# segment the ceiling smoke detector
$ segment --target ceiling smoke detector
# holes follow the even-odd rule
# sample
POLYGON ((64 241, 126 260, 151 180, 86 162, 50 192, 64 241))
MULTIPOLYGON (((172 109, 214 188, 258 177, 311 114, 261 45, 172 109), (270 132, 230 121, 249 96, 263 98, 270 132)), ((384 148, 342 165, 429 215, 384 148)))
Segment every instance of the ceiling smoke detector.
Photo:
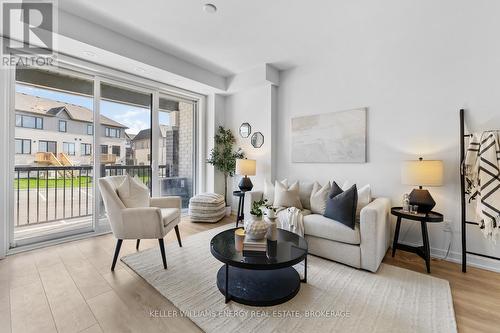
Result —
POLYGON ((205 12, 213 14, 214 13, 217 11, 217 7, 214 4, 208 3, 203 6, 203 9, 205 12))

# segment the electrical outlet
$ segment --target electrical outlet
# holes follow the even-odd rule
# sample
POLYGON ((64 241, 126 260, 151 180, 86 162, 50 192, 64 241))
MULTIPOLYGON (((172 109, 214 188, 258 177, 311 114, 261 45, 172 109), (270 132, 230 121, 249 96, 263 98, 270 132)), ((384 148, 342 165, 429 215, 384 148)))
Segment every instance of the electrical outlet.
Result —
POLYGON ((452 232, 451 221, 449 220, 445 220, 444 223, 443 230, 444 232, 448 232, 450 233, 452 232))

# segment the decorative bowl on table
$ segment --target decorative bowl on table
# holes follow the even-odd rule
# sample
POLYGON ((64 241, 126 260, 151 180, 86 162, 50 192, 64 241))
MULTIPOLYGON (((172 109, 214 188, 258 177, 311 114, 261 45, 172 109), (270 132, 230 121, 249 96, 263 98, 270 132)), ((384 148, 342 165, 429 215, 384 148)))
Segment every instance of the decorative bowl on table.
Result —
POLYGON ((259 217, 252 215, 251 216, 248 220, 245 220, 245 234, 251 239, 255 240, 259 240, 263 239, 266 235, 268 230, 269 225, 263 220, 262 216, 259 217))

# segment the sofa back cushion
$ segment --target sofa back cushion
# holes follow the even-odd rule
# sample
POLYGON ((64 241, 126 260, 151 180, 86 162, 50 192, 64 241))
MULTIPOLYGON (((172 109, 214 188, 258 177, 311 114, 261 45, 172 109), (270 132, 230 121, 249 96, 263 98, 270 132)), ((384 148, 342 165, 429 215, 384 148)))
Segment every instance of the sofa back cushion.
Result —
POLYGON ((356 216, 356 212, 358 197, 358 193, 356 185, 354 185, 346 191, 343 191, 336 182, 334 182, 326 203, 326 207, 324 215, 326 217, 339 222, 355 230, 356 216))
MULTIPOLYGON (((273 183, 267 180, 265 180, 264 185, 264 189, 263 198, 265 201, 266 199, 268 204, 273 205, 274 203, 275 191, 275 187, 273 183)), ((283 179, 280 183, 285 186, 288 187, 288 183, 287 179, 283 179)))
POLYGON ((318 214, 322 215, 325 213, 326 203, 328 196, 330 192, 331 188, 330 182, 322 186, 317 182, 313 183, 313 188, 311 192, 310 201, 311 210, 313 214, 318 214))
POLYGON ((300 187, 298 182, 296 182, 289 187, 288 187, 280 182, 276 181, 275 184, 275 195, 273 205, 279 207, 294 207, 302 209, 302 205, 300 199, 299 191, 300 187))
MULTIPOLYGON (((371 193, 371 186, 368 184, 362 187, 358 187, 358 200, 356 214, 356 218, 359 222, 360 216, 360 211, 373 200, 371 193)), ((351 186, 352 188, 353 183, 349 181, 345 181, 343 185, 342 186, 342 190, 348 190, 351 186)))
POLYGON ((301 203, 303 208, 309 210, 311 209, 311 205, 310 201, 311 195, 313 189, 314 183, 310 182, 299 181, 299 194, 301 203))

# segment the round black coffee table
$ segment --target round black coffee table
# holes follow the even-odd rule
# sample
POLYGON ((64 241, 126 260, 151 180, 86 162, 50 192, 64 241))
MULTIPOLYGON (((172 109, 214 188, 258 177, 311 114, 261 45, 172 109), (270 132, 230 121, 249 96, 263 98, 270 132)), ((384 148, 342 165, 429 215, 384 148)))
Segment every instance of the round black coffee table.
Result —
POLYGON ((283 303, 293 298, 300 289, 300 282, 307 282, 307 258, 308 248, 306 240, 298 235, 278 228, 277 241, 268 243, 266 255, 258 256, 243 256, 242 252, 235 249, 234 231, 238 228, 232 228, 218 234, 212 238, 210 245, 212 255, 225 264, 219 270, 217 276, 217 286, 225 298, 226 303, 232 300, 242 304, 254 306, 270 306, 283 303), (301 280, 299 274, 292 266, 304 260, 304 279, 301 280))

